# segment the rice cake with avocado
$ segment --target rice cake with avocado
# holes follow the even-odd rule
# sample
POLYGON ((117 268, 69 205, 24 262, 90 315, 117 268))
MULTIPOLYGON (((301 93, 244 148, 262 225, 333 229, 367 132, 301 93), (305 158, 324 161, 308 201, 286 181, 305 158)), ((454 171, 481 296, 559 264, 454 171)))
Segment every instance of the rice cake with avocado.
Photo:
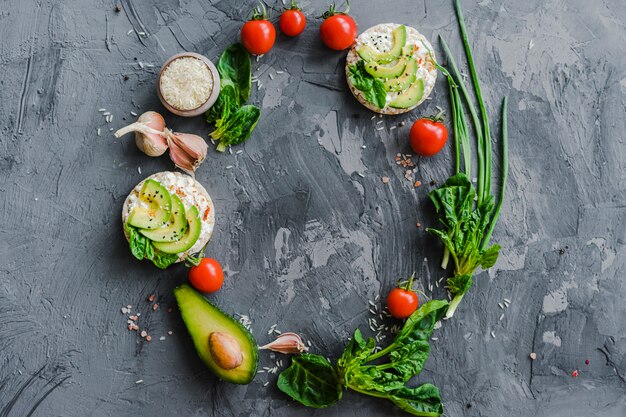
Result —
MULTIPOLYGON (((140 194, 145 182, 149 180, 154 180, 161 184, 170 195, 176 195, 183 206, 186 212, 195 211, 191 210, 192 206, 196 207, 201 226, 199 234, 197 238, 191 247, 177 254, 178 258, 177 262, 183 261, 185 257, 199 252, 206 244, 209 240, 213 232, 215 221, 215 210, 211 197, 203 186, 193 178, 187 175, 177 172, 170 172, 166 171, 153 174, 136 185, 127 197, 124 203, 122 211, 122 223, 125 225, 134 208, 141 204, 140 198, 140 194)), ((125 226, 124 231, 126 239, 131 239, 125 226)), ((155 243, 157 245, 162 243, 155 243)))
POLYGON ((348 52, 345 69, 347 81, 351 91, 357 100, 366 107, 375 112, 388 115, 395 115, 404 113, 412 110, 427 99, 434 87, 437 76, 437 69, 432 61, 434 54, 432 46, 428 40, 413 27, 392 23, 384 23, 371 27, 358 36, 354 46, 348 52), (382 89, 385 93, 385 106, 379 107, 372 98, 372 92, 363 91, 356 87, 351 76, 351 69, 379 83, 379 93, 382 98, 382 89))

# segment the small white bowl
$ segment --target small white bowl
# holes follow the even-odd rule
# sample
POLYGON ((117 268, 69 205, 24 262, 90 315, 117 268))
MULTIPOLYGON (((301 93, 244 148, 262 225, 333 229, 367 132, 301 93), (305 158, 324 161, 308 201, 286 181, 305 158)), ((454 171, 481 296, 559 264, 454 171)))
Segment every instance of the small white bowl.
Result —
POLYGON ((219 74, 214 64, 205 56, 191 52, 185 52, 174 55, 167 60, 162 67, 157 80, 157 93, 161 102, 166 109, 175 114, 184 117, 191 117, 200 115, 207 111, 217 100, 220 90, 220 79, 219 74), (169 64, 175 60, 184 57, 192 57, 200 60, 206 64, 213 78, 213 86, 212 91, 207 101, 195 109, 185 110, 178 109, 169 104, 163 97, 161 90, 161 76, 169 64))

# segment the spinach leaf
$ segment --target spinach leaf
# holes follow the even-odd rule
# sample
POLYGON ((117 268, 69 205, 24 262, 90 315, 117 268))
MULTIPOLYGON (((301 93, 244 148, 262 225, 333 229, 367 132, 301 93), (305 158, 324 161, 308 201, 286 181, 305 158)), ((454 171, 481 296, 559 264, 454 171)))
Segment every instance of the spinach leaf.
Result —
POLYGON ((260 109, 252 105, 245 105, 237 110, 236 112, 231 114, 226 118, 219 120, 216 125, 216 129, 209 135, 214 139, 220 141, 217 150, 223 152, 227 146, 236 145, 243 142, 249 138, 253 129, 256 125, 260 116, 260 109))
POLYGON ((381 108, 385 107, 386 103, 387 93, 384 87, 384 83, 380 79, 376 78, 373 82, 373 87, 372 92, 373 96, 371 102, 377 106, 377 107, 381 108))
POLYGON ((140 260, 143 260, 145 256, 147 250, 147 246, 151 246, 148 239, 139 233, 136 228, 129 225, 124 225, 129 235, 129 245, 133 256, 140 260))
POLYGON ((350 83, 356 88, 361 91, 370 91, 373 87, 373 78, 370 74, 365 71, 364 63, 362 60, 354 64, 349 66, 349 75, 350 83))
POLYGON ((165 269, 171 265, 177 262, 178 258, 178 254, 169 254, 156 250, 155 250, 152 258, 150 258, 154 264, 156 266, 161 269, 165 269))
POLYGON ((234 83, 228 79, 224 79, 222 82, 220 93, 216 102, 205 114, 206 121, 209 123, 215 123, 224 117, 226 117, 231 113, 236 111, 239 107, 237 92, 234 83))
POLYGON ((222 53, 217 66, 221 81, 220 93, 216 102, 204 115, 208 123, 214 123, 216 128, 210 135, 215 140, 220 141, 216 149, 221 152, 225 151, 226 147, 241 143, 248 139, 256 125, 260 116, 260 109, 255 106, 245 104, 249 98, 251 87, 251 68, 250 55, 241 44, 236 43, 230 46, 222 53))
POLYGON ((151 241, 140 233, 135 227, 126 224, 124 227, 129 235, 129 246, 134 257, 140 260, 147 259, 151 260, 157 267, 164 269, 176 262, 179 257, 175 254, 166 254, 155 249, 151 241))
POLYGON ((375 340, 371 338, 365 340, 360 330, 356 329, 351 339, 345 348, 335 367, 322 356, 309 354, 294 357, 291 366, 280 374, 278 380, 278 387, 294 399, 307 406, 320 408, 328 406, 341 399, 343 386, 360 393, 389 400, 405 411, 418 416, 439 416, 443 409, 437 388, 430 384, 425 384, 415 388, 406 387, 406 383, 413 377, 420 373, 429 353, 429 340, 435 325, 443 316, 448 306, 447 301, 435 300, 426 303, 410 316, 392 343, 384 349, 376 352, 375 340), (387 358, 382 364, 377 360, 387 358))
MULTIPOLYGON (((494 265, 497 260, 500 248, 497 244, 484 250, 486 232, 490 225, 495 205, 493 196, 488 195, 474 208, 474 201, 476 193, 471 183, 465 174, 459 173, 449 178, 440 188, 432 191, 429 195, 439 215, 439 221, 443 227, 442 229, 429 228, 427 231, 440 238, 446 249, 446 254, 450 255, 454 262, 454 276, 448 279, 448 289, 454 297, 446 316, 451 317, 462 298, 471 286, 473 273, 480 266, 486 269, 494 265)), ((448 261, 444 260, 444 267, 448 261)))
POLYGON ((426 383, 415 388, 404 387, 391 393, 389 399, 393 402, 400 408, 405 411, 416 416, 437 417, 443 413, 443 407, 438 389, 434 385, 426 383))
POLYGON ((250 55, 240 42, 231 45, 222 53, 218 62, 217 68, 220 75, 220 80, 228 79, 234 83, 237 94, 239 106, 245 104, 249 98, 251 87, 251 66, 250 55))
POLYGON ((277 384, 279 389, 287 394, 295 400, 306 406, 317 408, 323 408, 331 405, 341 399, 342 395, 342 388, 335 370, 331 363, 327 359, 322 356, 313 354, 304 354, 292 358, 291 366, 282 372, 279 376, 277 384))
POLYGON ((348 75, 350 82, 354 87, 363 92, 365 99, 379 108, 385 107, 386 103, 386 92, 384 88, 384 84, 381 79, 375 78, 366 71, 364 61, 360 60, 355 64, 348 66, 348 75))

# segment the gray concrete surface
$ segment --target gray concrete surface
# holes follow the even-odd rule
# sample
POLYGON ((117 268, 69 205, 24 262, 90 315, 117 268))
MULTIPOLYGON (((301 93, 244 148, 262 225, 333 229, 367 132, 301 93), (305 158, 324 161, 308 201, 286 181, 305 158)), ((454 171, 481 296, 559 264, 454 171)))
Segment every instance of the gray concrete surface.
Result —
MULTIPOLYGON (((163 271, 132 258, 123 237, 118 215, 127 192, 146 175, 173 168, 167 157, 151 159, 139 152, 129 137, 117 141, 109 131, 131 121, 130 111, 163 110, 155 94, 155 76, 162 61, 179 51, 197 51, 213 59, 236 38, 251 2, 194 0, 120 1, 123 11, 115 13, 115 1, 4 0, 0 10, 0 416, 290 416, 404 415, 385 402, 349 393, 339 404, 326 410, 303 409, 276 390, 276 375, 261 372, 248 387, 219 383, 199 362, 173 305, 172 288, 187 278, 182 266, 163 271), (141 313, 140 325, 154 337, 149 344, 128 329, 120 308, 128 304, 141 313), (154 312, 145 297, 155 293, 161 308, 154 312), (97 109, 111 110, 114 121, 107 125, 97 109)), ((495 123, 502 95, 510 98, 510 180, 507 198, 494 238, 505 249, 493 270, 480 273, 454 319, 438 330, 421 381, 431 381, 440 387, 448 416, 587 416, 620 417, 626 415, 626 244, 625 168, 626 6, 622 0, 462 1, 488 106, 495 123), (505 311, 497 305, 506 297, 513 302, 505 311)), ((249 315, 258 342, 266 343, 270 326, 302 333, 315 351, 336 358, 355 326, 367 331, 368 301, 388 291, 397 279, 418 270, 422 289, 446 275, 438 267, 441 248, 423 229, 436 221, 427 196, 430 180, 443 181, 451 171, 450 149, 431 159, 415 159, 421 187, 413 188, 393 159, 398 152, 406 153, 409 122, 447 104, 446 85, 441 77, 431 101, 408 115, 382 119, 382 131, 346 89, 343 73, 344 53, 330 52, 319 43, 315 15, 322 14, 326 1, 302 2, 310 19, 306 33, 294 40, 279 35, 275 48, 253 65, 264 88, 254 88, 251 100, 264 108, 258 127, 239 155, 211 153, 196 175, 215 198, 218 226, 206 253, 220 260, 228 271, 224 289, 210 298, 229 312, 249 315)), ((404 0, 391 2, 353 1, 352 10, 361 30, 377 23, 390 21, 414 25, 435 43, 441 33, 459 57, 461 44, 450 1, 404 0)), ((205 135, 211 130, 200 117, 189 121, 166 113, 167 123, 177 130, 205 135)), ((261 366, 271 367, 275 360, 262 353, 261 366)), ((443 289, 435 287, 433 297, 446 297, 443 289)))

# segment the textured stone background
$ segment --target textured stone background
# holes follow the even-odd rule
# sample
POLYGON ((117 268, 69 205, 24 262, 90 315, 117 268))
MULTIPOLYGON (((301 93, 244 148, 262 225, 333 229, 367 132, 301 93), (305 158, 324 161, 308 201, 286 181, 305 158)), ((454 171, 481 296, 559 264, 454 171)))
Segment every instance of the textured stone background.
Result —
MULTIPOLYGON (((4 0, 0 8, 0 344, 0 417, 187 415, 191 416, 404 415, 385 402, 349 393, 340 404, 326 410, 305 410, 275 389, 276 375, 260 374, 249 387, 220 383, 200 365, 177 313, 165 312, 173 302, 171 289, 187 278, 183 266, 162 271, 132 258, 122 235, 119 213, 127 191, 148 174, 173 168, 168 158, 151 159, 140 153, 129 136, 118 141, 108 132, 131 121, 130 111, 163 110, 155 95, 155 75, 164 59, 183 50, 201 52, 213 59, 234 40, 252 2, 193 0, 121 1, 123 12, 115 13, 113 0, 4 0), (143 314, 140 323, 154 338, 150 344, 128 331, 120 308, 128 303, 143 314), (107 125, 97 109, 105 107, 114 113, 114 121, 107 125), (161 308, 153 313, 145 297, 154 292, 161 308)), ((626 5, 622 0, 466 1, 462 2, 495 131, 500 99, 506 93, 510 99, 510 181, 505 206, 494 239, 505 248, 496 268, 479 274, 456 316, 440 329, 420 381, 431 381, 440 387, 448 416, 626 416, 626 235, 625 161, 626 5), (507 311, 497 307, 504 297, 513 300, 507 311)), ((446 275, 438 267, 441 248, 415 224, 434 225, 433 209, 426 197, 432 180, 443 181, 452 170, 449 149, 432 159, 416 159, 422 187, 413 189, 393 160, 397 152, 407 152, 408 123, 447 104, 445 83, 440 79, 431 101, 407 116, 383 119, 384 130, 376 130, 370 112, 359 106, 343 83, 344 54, 325 50, 318 38, 318 21, 310 18, 308 30, 298 40, 279 36, 274 50, 253 65, 263 85, 250 99, 264 108, 259 125, 239 156, 212 152, 196 175, 215 199, 218 222, 207 253, 223 262, 228 272, 224 290, 210 297, 230 313, 249 314, 259 343, 267 342, 269 326, 300 332, 313 344, 312 350, 335 358, 355 326, 367 330, 368 300, 387 293, 397 279, 417 270, 422 288, 446 275)), ((352 1, 353 13, 361 30, 386 20, 413 25, 434 42, 441 33, 459 57, 461 44, 450 1, 401 0, 392 2, 352 1)), ((166 114, 167 123, 177 130, 206 135, 210 129, 200 117, 189 121, 166 114)), ((308 16, 321 15, 325 1, 302 2, 308 16)), ((272 366, 274 360, 262 353, 260 366, 272 366)), ((433 296, 446 297, 442 289, 436 287, 433 296)))

